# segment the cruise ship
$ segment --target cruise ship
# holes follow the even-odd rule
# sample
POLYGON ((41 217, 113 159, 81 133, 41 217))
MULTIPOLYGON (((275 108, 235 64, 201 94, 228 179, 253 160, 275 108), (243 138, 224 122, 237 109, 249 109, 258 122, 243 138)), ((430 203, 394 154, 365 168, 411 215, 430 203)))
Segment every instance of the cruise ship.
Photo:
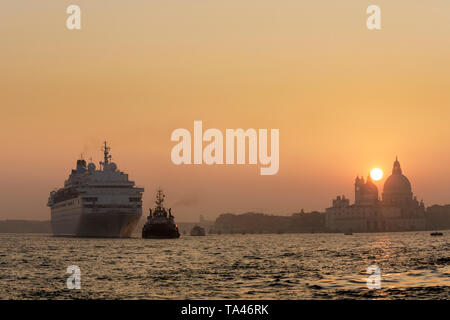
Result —
POLYGON ((93 162, 86 164, 85 160, 81 159, 77 161, 76 169, 72 171, 69 177, 64 183, 64 187, 51 192, 47 204, 51 209, 51 226, 54 235, 61 236, 96 237, 130 237, 139 221, 142 215, 142 197, 144 189, 135 186, 134 181, 130 181, 127 174, 118 170, 117 165, 111 161, 110 148, 105 141, 103 148, 104 161, 99 163, 99 170, 93 162))

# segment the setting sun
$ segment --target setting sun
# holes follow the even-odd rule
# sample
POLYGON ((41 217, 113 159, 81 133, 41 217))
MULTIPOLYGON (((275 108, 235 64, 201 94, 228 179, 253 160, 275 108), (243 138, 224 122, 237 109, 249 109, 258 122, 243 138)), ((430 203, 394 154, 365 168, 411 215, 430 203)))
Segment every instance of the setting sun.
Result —
POLYGON ((383 176, 383 172, 382 170, 378 168, 375 168, 371 170, 370 175, 372 179, 376 181, 380 180, 383 176))

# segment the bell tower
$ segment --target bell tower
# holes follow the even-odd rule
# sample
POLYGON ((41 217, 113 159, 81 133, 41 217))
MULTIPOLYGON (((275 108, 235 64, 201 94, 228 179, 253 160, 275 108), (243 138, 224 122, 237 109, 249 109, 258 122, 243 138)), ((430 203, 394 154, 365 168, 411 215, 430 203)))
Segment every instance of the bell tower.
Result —
POLYGON ((361 201, 362 189, 364 185, 364 179, 362 176, 360 179, 358 175, 355 180, 355 203, 359 203, 361 201))

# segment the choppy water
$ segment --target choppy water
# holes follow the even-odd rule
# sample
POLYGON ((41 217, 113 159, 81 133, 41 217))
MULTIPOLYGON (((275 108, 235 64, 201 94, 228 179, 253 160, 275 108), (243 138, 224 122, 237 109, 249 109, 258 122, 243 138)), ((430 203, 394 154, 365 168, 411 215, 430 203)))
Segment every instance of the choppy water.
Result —
POLYGON ((450 231, 444 231, 444 237, 432 237, 426 232, 341 235, 335 234, 234 235, 209 235, 205 237, 184 236, 175 240, 125 239, 83 239, 54 237, 49 235, 13 234, 0 234, 0 299, 62 299, 75 298, 108 299, 335 299, 345 298, 366 299, 378 298, 385 299, 450 299, 450 231), (366 268, 374 263, 381 268, 381 290, 369 290, 366 285, 366 268), (78 265, 81 269, 81 290, 68 290, 66 286, 67 277, 66 270, 69 265, 78 265))

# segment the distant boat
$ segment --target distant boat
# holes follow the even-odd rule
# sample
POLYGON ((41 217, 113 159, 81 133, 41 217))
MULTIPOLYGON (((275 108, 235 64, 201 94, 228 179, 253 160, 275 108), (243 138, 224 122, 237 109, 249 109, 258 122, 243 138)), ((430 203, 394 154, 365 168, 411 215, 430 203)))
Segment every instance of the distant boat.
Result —
POLYGON ((190 233, 191 236, 205 236, 205 229, 201 227, 196 225, 196 226, 193 227, 190 233))
POLYGON ((164 200, 165 196, 162 191, 158 189, 156 199, 156 205, 154 209, 154 213, 150 208, 150 213, 144 226, 142 232, 142 238, 159 238, 163 239, 174 238, 179 238, 180 236, 179 230, 177 224, 175 224, 174 217, 171 212, 171 209, 167 210, 163 205, 164 200))
POLYGON ((353 233, 351 232, 345 232, 344 235, 353 235, 353 233))
POLYGON ((443 233, 441 232, 433 232, 429 234, 432 236, 443 236, 443 233))

